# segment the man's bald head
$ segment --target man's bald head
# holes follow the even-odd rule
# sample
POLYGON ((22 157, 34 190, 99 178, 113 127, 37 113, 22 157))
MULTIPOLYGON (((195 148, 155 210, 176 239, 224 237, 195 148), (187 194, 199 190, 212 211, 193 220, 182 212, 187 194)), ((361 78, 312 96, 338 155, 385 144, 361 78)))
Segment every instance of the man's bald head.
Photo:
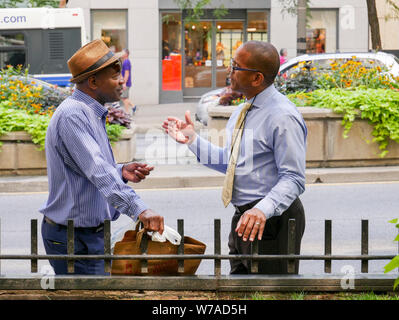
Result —
POLYGON ((269 85, 273 83, 275 78, 278 73, 280 65, 280 60, 278 52, 276 48, 271 44, 266 42, 258 41, 248 41, 242 45, 242 48, 250 54, 247 61, 247 67, 258 70, 262 72, 265 78, 265 84, 269 85))

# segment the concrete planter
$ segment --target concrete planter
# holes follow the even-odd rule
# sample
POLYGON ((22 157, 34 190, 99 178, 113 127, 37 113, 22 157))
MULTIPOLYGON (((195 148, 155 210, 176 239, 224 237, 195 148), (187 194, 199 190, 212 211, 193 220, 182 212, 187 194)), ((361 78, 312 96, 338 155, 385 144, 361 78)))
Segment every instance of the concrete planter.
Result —
MULTIPOLYGON (((4 176, 9 175, 47 175, 47 167, 45 154, 45 150, 38 150, 38 147, 32 142, 29 134, 23 131, 9 133, 0 137, 2 144, 0 151, 0 175, 4 176)), ((133 160, 136 151, 135 128, 123 130, 124 131, 119 141, 115 143, 112 147, 114 153, 115 159, 118 163, 128 162, 133 160)))
MULTIPOLYGON (((355 121, 346 139, 343 138, 344 129, 342 125, 342 116, 333 112, 329 109, 323 109, 311 107, 298 107, 304 118, 308 128, 307 153, 307 167, 312 168, 333 167, 374 166, 399 165, 399 144, 391 140, 388 146, 388 153, 383 159, 379 155, 380 151, 377 144, 372 141, 372 126, 365 120, 359 119, 355 121)), ((223 136, 223 130, 231 114, 236 107, 234 106, 216 106, 208 108, 209 119, 208 122, 208 130, 217 130, 219 133, 219 139, 216 143, 222 146, 223 136)))

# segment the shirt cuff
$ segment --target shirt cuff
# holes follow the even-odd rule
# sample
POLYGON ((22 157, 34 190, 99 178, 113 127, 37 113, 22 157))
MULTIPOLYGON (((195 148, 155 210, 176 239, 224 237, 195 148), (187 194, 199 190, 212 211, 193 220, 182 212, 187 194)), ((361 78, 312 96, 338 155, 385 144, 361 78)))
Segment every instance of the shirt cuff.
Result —
POLYGON ((266 219, 269 219, 275 215, 275 209, 274 205, 271 201, 267 199, 263 199, 254 206, 254 208, 256 208, 262 211, 265 215, 266 219))
POLYGON ((188 148, 194 153, 196 154, 197 152, 199 137, 198 133, 194 139, 191 144, 188 144, 188 148))
POLYGON ((133 203, 131 211, 129 215, 134 221, 138 221, 137 220, 140 214, 144 211, 149 209, 145 204, 140 198, 138 198, 134 200, 134 205, 133 203))
POLYGON ((124 180, 122 173, 122 169, 124 165, 125 164, 116 164, 116 169, 117 167, 118 172, 124 183, 126 183, 129 181, 125 179, 124 180))

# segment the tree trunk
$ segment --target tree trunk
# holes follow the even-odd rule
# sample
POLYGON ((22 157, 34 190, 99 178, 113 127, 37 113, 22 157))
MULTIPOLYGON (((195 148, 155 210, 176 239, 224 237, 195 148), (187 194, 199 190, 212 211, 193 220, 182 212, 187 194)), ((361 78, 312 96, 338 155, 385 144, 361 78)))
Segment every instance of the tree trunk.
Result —
POLYGON ((375 0, 367 0, 368 13, 368 17, 371 35, 372 47, 373 50, 381 50, 381 42, 379 24, 377 13, 375 0))

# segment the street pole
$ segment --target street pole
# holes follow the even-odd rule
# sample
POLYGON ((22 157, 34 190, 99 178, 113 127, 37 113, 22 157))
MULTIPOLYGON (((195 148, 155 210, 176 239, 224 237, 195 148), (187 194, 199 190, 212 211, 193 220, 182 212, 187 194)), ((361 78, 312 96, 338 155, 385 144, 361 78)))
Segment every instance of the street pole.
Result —
POLYGON ((301 55, 306 53, 306 5, 307 1, 305 0, 298 0, 297 9, 297 55, 301 55))

